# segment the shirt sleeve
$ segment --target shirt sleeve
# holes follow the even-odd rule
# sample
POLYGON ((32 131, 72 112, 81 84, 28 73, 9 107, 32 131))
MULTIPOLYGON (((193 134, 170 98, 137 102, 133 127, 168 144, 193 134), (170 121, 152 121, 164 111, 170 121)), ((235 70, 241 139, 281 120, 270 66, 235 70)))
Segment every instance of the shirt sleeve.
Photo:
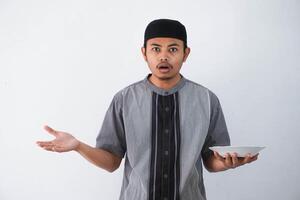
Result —
POLYGON ((124 124, 122 112, 122 98, 121 93, 117 93, 114 97, 105 115, 103 123, 98 135, 96 139, 96 148, 100 148, 112 153, 122 158, 123 158, 126 151, 126 142, 125 137, 124 124))
POLYGON ((214 152, 209 149, 209 147, 216 146, 226 146, 230 145, 230 139, 225 120, 223 112, 219 100, 215 94, 213 92, 209 91, 210 103, 210 111, 211 109, 210 116, 210 123, 206 139, 202 148, 201 155, 202 153, 202 158, 205 160, 210 157, 213 153, 214 152))

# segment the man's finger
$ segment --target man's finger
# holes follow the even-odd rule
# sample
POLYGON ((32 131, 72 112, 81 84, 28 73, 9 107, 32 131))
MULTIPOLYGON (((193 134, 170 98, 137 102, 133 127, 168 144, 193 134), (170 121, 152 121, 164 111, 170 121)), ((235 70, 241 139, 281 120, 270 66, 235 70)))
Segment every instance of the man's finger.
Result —
POLYGON ((56 137, 57 135, 57 131, 56 131, 47 125, 45 125, 44 128, 46 131, 56 137))
POLYGON ((258 154, 252 157, 251 158, 249 162, 247 163, 250 163, 258 159, 258 154))
POLYGON ((55 145, 41 145, 40 147, 46 150, 52 150, 54 146, 55 145))
POLYGON ((40 146, 50 145, 54 144, 50 141, 37 141, 36 143, 40 146))
POLYGON ((224 159, 218 152, 214 151, 214 156, 219 160, 223 161, 224 159))
POLYGON ((49 148, 47 147, 51 148, 55 145, 51 144, 46 145, 44 144, 45 145, 40 145, 40 147, 45 148, 49 148))
POLYGON ((238 160, 237 155, 238 154, 234 153, 231 155, 232 161, 232 167, 234 168, 238 166, 238 160))
POLYGON ((227 153, 225 157, 225 163, 227 167, 232 168, 232 161, 231 157, 229 153, 227 153))
POLYGON ((247 157, 244 158, 243 164, 245 164, 249 163, 249 162, 251 159, 251 155, 249 154, 245 156, 247 157))
POLYGON ((49 151, 53 151, 53 147, 48 146, 46 147, 47 146, 43 147, 43 149, 49 151))

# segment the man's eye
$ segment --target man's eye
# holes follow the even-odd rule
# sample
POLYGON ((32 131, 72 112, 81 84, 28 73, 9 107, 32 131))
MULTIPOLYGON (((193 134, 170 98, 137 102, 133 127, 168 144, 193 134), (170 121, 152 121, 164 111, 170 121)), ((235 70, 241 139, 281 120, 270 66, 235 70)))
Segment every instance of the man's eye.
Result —
POLYGON ((177 50, 177 48, 170 48, 170 52, 176 52, 177 50))
POLYGON ((161 50, 157 47, 153 47, 152 50, 156 52, 159 52, 161 50))

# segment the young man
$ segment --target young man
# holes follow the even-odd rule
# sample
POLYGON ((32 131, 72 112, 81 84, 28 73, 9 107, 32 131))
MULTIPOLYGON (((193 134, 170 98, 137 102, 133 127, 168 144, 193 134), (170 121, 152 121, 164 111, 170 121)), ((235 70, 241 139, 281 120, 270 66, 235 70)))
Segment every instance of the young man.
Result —
POLYGON ((135 83, 121 90, 115 95, 105 116, 103 124, 98 136, 95 148, 81 142, 68 133, 57 131, 47 126, 44 128, 57 138, 52 141, 36 143, 48 151, 63 152, 75 150, 92 163, 108 171, 112 172, 118 168, 125 155, 125 163, 123 183, 119 200, 127 199, 134 200, 202 200, 206 199, 205 191, 202 174, 202 161, 209 172, 216 172, 231 169, 256 160, 257 156, 252 157, 238 158, 236 154, 228 155, 224 158, 215 152, 209 150, 209 146, 231 145, 225 121, 219 100, 215 94, 203 86, 187 79, 180 74, 181 67, 188 57, 190 49, 187 45, 187 36, 185 27, 178 21, 167 19, 159 19, 151 22, 146 28, 144 38, 144 45, 141 50, 144 58, 152 73, 147 75, 144 80, 135 83))

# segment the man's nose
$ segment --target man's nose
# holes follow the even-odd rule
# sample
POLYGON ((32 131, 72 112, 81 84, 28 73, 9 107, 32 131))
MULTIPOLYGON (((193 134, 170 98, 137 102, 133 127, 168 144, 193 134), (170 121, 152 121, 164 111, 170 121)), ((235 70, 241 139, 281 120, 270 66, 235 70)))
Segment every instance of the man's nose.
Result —
POLYGON ((168 58, 164 57, 165 58, 161 58, 160 61, 163 62, 167 62, 168 60, 168 58))
POLYGON ((162 62, 167 62, 169 59, 167 55, 166 54, 162 54, 164 55, 161 55, 160 60, 162 62))

